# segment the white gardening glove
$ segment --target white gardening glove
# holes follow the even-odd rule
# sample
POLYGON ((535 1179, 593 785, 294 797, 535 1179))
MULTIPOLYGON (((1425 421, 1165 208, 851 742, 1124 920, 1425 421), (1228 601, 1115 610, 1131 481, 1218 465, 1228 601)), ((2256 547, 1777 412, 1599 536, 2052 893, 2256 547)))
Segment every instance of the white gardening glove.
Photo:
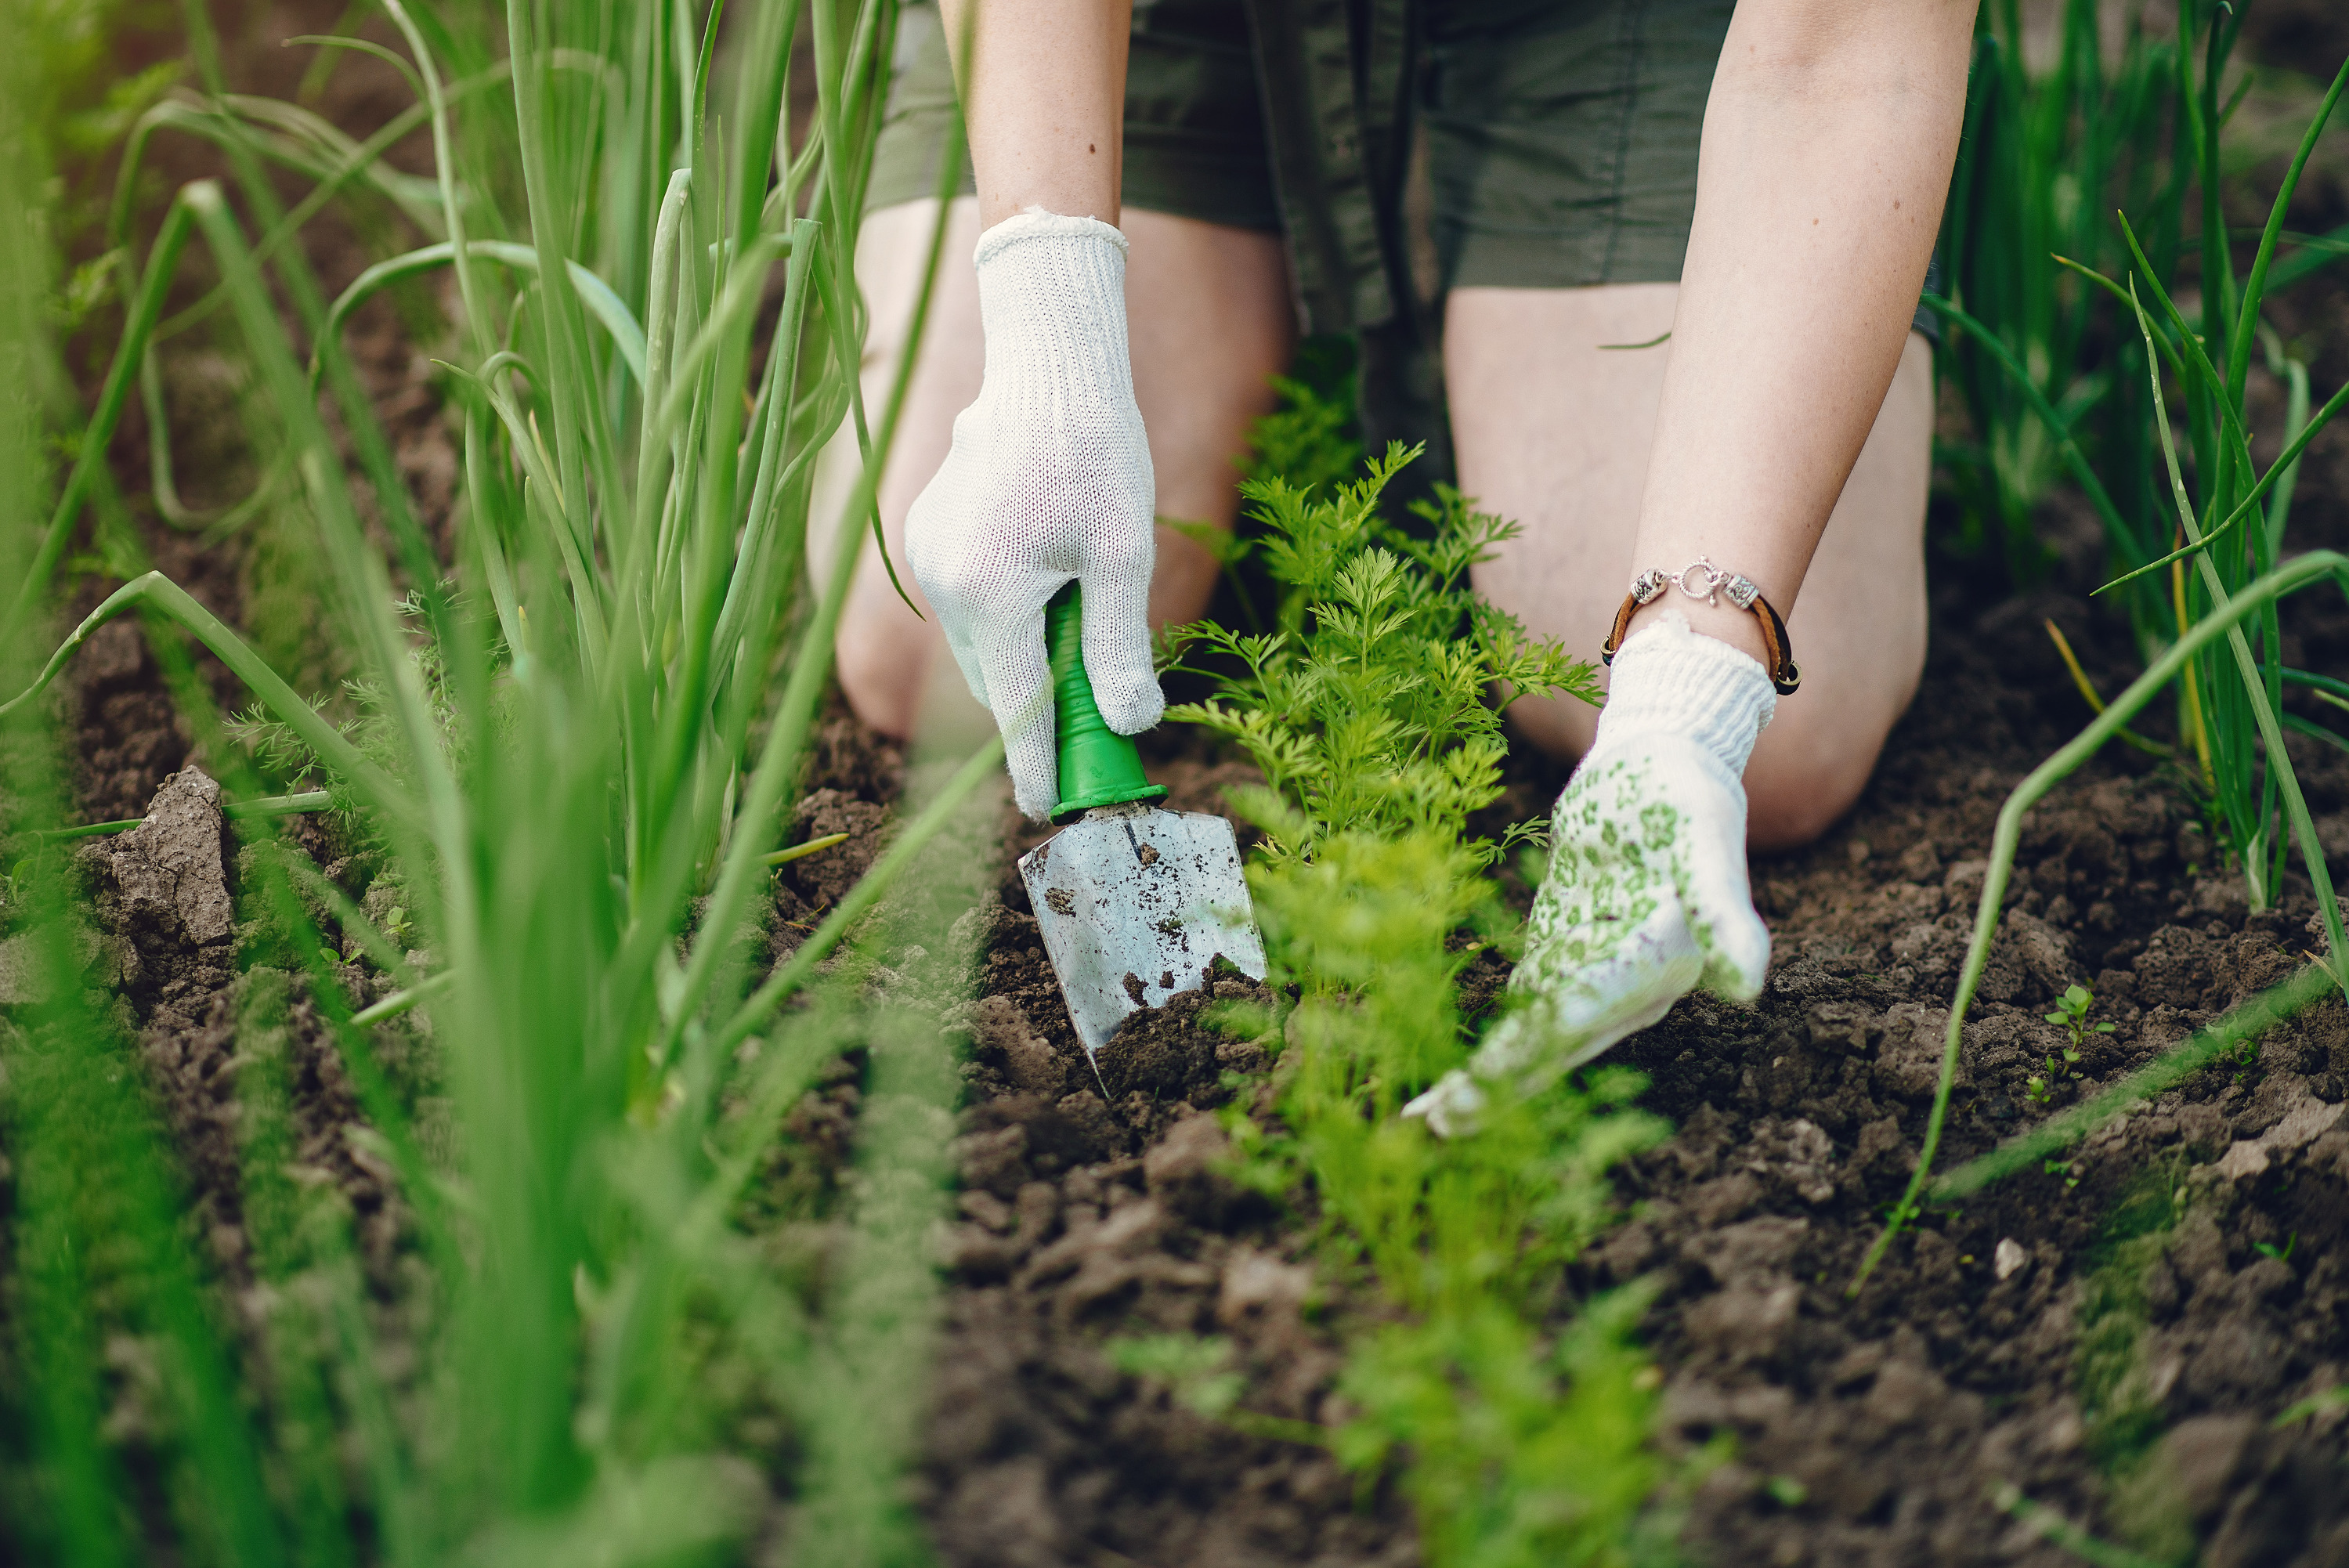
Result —
POLYGON ((1120 735, 1144 730, 1159 721, 1164 704, 1152 665, 1146 603, 1154 564, 1154 475, 1133 387, 1124 298, 1125 237, 1110 224, 1030 209, 984 232, 975 253, 986 348, 983 388, 957 420, 949 456, 909 511, 905 553, 975 697, 990 707, 1004 736, 1017 804, 1030 818, 1044 819, 1058 801, 1053 714, 1042 609, 1071 578, 1081 583, 1082 659, 1104 721, 1120 735))
POLYGON ((1669 611, 1619 650, 1593 743, 1559 799, 1551 824, 1552 863, 1528 920, 1525 954, 1510 983, 1526 1000, 1493 1028, 1463 1071, 1454 1071, 1404 1108, 1444 1136, 1471 1130, 1490 1089, 1529 1092, 1661 1018, 1679 997, 1696 985, 1739 1001, 1760 994, 1770 954, 1769 934, 1752 904, 1745 850, 1747 805, 1741 777, 1756 739, 1775 711, 1775 693, 1760 663, 1725 643, 1694 633, 1678 611, 1669 611))

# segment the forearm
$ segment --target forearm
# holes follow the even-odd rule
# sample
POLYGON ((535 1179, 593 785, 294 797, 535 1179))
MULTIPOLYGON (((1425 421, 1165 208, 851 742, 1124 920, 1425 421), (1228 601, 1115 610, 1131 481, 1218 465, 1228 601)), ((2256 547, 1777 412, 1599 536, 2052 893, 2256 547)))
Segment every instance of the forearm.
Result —
MULTIPOLYGON (((1638 565, 1674 572, 1701 555, 1753 579, 1781 613, 1790 613, 1815 547, 1874 422, 1903 348, 1939 226, 1962 119, 1974 0, 1744 0, 1730 28, 1707 108, 1694 221, 1680 291, 1654 450, 1639 523, 1638 565)), ((1642 614, 1643 621, 1668 603, 1689 613, 1702 629, 1762 656, 1758 626, 1725 603, 1713 610, 1674 593, 1642 614)))
POLYGON ((1123 107, 1131 24, 1131 0, 945 0, 942 7, 967 126, 983 228, 1031 206, 1115 224, 1120 215, 1123 107))

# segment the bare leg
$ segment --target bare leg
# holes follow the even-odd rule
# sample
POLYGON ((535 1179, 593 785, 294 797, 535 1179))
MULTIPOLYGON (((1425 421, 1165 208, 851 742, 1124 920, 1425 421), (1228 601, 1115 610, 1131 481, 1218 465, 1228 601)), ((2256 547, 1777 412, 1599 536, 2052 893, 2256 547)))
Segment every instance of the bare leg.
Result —
MULTIPOLYGON (((1594 660, 1631 575, 1649 564, 1676 571, 1684 562, 1632 559, 1670 348, 1604 349, 1599 345, 1645 343, 1673 327, 1678 284, 1623 284, 1569 290, 1458 289, 1449 296, 1445 332, 1446 374, 1462 488, 1483 510, 1524 521, 1527 531, 1474 575, 1479 590, 1539 634, 1563 638, 1570 653, 1594 660)), ((1930 346, 1912 333, 1880 411, 1826 526, 1787 622, 1804 686, 1781 702, 1747 769, 1750 841, 1756 850, 1790 847, 1816 838, 1857 799, 1889 730, 1916 692, 1927 640, 1922 529, 1930 471, 1932 404, 1930 346)), ((1524 699, 1511 712, 1521 731, 1553 753, 1575 757, 1589 745, 1597 712, 1571 699, 1524 699)))
MULTIPOLYGON (((1128 208, 1120 224, 1130 239, 1126 300, 1136 397, 1147 429, 1161 517, 1230 528, 1238 511, 1235 459, 1244 449, 1249 422, 1274 407, 1267 377, 1286 368, 1294 335, 1283 246, 1278 236, 1128 208)), ((977 285, 968 260, 980 232, 975 199, 954 203, 926 332, 878 500, 899 582, 929 615, 902 556, 905 516, 949 451, 954 418, 978 395, 985 363, 977 285)), ((918 620, 896 596, 867 536, 836 642, 841 681, 853 707, 873 727, 897 737, 934 725, 982 727, 989 722, 970 697, 933 621, 918 620)), ((873 316, 864 368, 864 398, 878 418, 917 296, 936 207, 927 200, 885 209, 865 220, 857 266, 873 316)), ((1161 525, 1150 610, 1153 625, 1197 618, 1211 595, 1218 568, 1206 548, 1161 525)), ((813 514, 814 563, 820 579, 835 548, 841 510, 857 476, 854 433, 839 437, 822 458, 813 514)))

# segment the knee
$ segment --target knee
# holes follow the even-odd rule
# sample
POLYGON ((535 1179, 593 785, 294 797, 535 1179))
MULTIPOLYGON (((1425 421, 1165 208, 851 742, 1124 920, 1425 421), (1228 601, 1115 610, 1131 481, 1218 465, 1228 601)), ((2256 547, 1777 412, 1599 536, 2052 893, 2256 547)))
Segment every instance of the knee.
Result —
POLYGON ((1507 719, 1519 738, 1553 758, 1572 766, 1588 751, 1594 737, 1599 708, 1577 698, 1562 696, 1517 696, 1506 702, 1507 719))
POLYGON ((1847 715, 1828 720, 1773 726, 1764 736, 1746 771, 1749 849, 1758 852, 1795 850, 1815 842, 1849 811, 1865 789, 1891 725, 1891 717, 1878 722, 1847 715))
POLYGON ((1165 626, 1189 624, 1205 616, 1223 570, 1221 562, 1205 544, 1161 523, 1156 530, 1156 554, 1149 595, 1149 622, 1154 633, 1165 626))
POLYGON ((835 641, 836 673, 844 696, 858 718, 877 732, 902 741, 913 735, 926 670, 922 638, 880 634, 863 618, 844 617, 835 641))
POLYGON ((1811 765, 1794 764, 1770 769, 1750 768, 1746 778, 1749 849, 1759 853, 1806 847, 1826 833, 1854 804, 1866 785, 1873 761, 1872 752, 1865 767, 1837 766, 1833 758, 1811 765))

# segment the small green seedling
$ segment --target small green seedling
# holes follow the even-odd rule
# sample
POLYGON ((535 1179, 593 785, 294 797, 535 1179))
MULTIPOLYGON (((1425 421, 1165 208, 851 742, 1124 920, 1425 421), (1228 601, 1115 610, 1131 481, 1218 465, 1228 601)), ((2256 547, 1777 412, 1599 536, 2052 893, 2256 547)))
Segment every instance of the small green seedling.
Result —
POLYGON ((1228 1411, 1247 1387, 1244 1376, 1230 1369, 1231 1344, 1221 1336, 1173 1334, 1112 1337, 1102 1347, 1112 1364, 1123 1373, 1165 1385, 1181 1404, 1211 1419, 1220 1418, 1228 1411))
POLYGON ((2056 1010, 2045 1016, 2045 1021, 2064 1026, 2070 1037, 2070 1046, 2064 1056, 2067 1062, 2077 1063, 2088 1036, 2114 1033, 2117 1026, 2109 1020, 2090 1026, 2086 1020, 2095 1004, 2093 993, 2085 985, 2075 984, 2069 986, 2056 1003, 2056 1010))
POLYGON ((2271 1243, 2258 1242, 2253 1243, 2253 1250, 2264 1257, 2289 1264, 2296 1247, 2297 1234, 2296 1231, 2289 1235, 2285 1243, 2280 1248, 2271 1243))
POLYGON ((2237 1040, 2217 1058, 2220 1064, 2232 1068, 2236 1081, 2240 1082, 2256 1063, 2260 1055, 2260 1040, 2256 1036, 2247 1034, 2237 1040))
POLYGON ((2089 1036, 2113 1033, 2117 1026, 2109 1021, 2090 1025, 2086 1019, 2095 1002, 2088 987, 2075 983, 2058 998, 2055 1010, 2044 1016, 2046 1022, 2062 1026, 2067 1030, 2068 1042, 2058 1051, 2049 1053, 2044 1059, 2044 1071, 2026 1079, 2025 1093, 2027 1100, 2035 1107, 2045 1107, 2058 1084, 2075 1077, 2089 1036))
POLYGON ((2271 1423, 2272 1427, 2280 1429, 2299 1421, 2324 1414, 2349 1405, 2349 1383, 2336 1387, 2298 1402, 2277 1416, 2271 1423))
POLYGON ((2050 1159, 2043 1163, 2043 1174, 2060 1175, 2064 1178, 2064 1184, 2067 1190, 2075 1190, 2082 1179, 2075 1172, 2071 1161, 2050 1159))
POLYGON ((1326 1446, 1330 1434, 1317 1423, 1271 1416, 1237 1408, 1237 1401, 1247 1387, 1245 1375, 1232 1367, 1232 1344, 1221 1336, 1169 1335, 1116 1336, 1103 1342, 1105 1356, 1121 1372, 1164 1386, 1178 1404, 1206 1418, 1250 1436, 1312 1447, 1326 1446))
POLYGON ((2044 1109, 2049 1104, 2058 1085, 2075 1075, 2076 1063, 2082 1058, 2076 1049, 2067 1047, 2059 1053, 2052 1053, 2044 1059, 2044 1071, 2031 1075, 2025 1081, 2025 1099, 2034 1108, 2044 1109))

